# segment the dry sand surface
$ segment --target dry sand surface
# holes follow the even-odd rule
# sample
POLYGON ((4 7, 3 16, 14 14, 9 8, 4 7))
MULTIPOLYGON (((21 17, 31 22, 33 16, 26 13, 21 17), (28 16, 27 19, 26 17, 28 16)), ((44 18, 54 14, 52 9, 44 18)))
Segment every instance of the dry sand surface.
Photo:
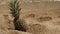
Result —
MULTIPOLYGON (((27 29, 28 27, 27 32, 34 34, 60 34, 60 2, 40 2, 26 3, 22 2, 20 6, 21 6, 21 10, 22 9, 20 13, 21 13, 20 17, 26 22, 23 24, 27 24, 27 29)), ((13 17, 11 16, 10 11, 7 6, 6 4, 2 4, 4 5, 0 5, 0 29, 3 30, 8 30, 8 31, 3 31, 4 33, 0 32, 0 34, 6 34, 6 32, 8 32, 9 31, 9 34, 11 34, 11 32, 10 33, 9 29, 12 31, 13 29, 14 31, 14 26, 12 22, 13 21, 13 17), (9 20, 11 23, 8 23, 9 20)), ((29 34, 27 33, 25 31, 25 33, 24 34, 26 33, 26 34, 29 34)), ((13 34, 15 34, 14 32, 13 34)), ((17 32, 18 32, 18 31, 17 30, 17 32)), ((19 31, 19 33, 20 33, 20 32, 19 31)))

